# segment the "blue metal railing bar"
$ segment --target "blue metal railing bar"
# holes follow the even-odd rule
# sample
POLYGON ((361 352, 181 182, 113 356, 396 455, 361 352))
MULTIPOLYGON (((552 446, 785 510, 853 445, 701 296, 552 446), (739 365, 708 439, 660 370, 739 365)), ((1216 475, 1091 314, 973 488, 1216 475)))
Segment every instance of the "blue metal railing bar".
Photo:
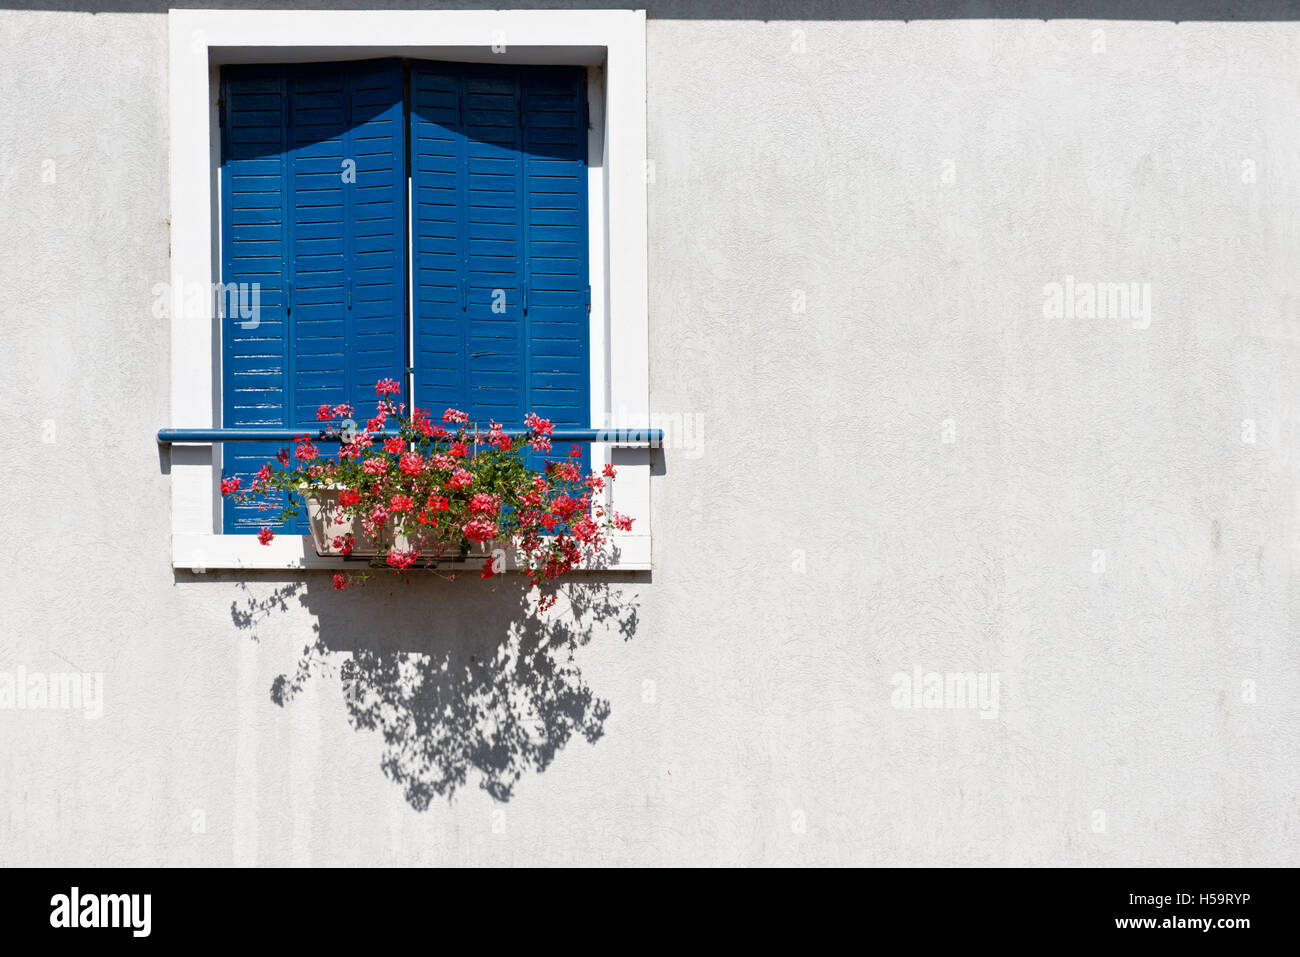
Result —
MULTIPOLYGON (((313 442, 339 442, 339 435, 327 436, 322 430, 302 428, 294 429, 218 428, 192 429, 164 428, 157 431, 157 442, 162 445, 181 444, 205 444, 221 442, 291 442, 306 434, 313 442)), ((664 434, 662 429, 577 429, 556 427, 550 437, 554 443, 593 442, 656 448, 662 446, 664 434)), ((526 429, 504 429, 505 433, 512 436, 530 434, 526 429)), ((396 437, 398 433, 391 430, 373 434, 378 438, 396 437)))

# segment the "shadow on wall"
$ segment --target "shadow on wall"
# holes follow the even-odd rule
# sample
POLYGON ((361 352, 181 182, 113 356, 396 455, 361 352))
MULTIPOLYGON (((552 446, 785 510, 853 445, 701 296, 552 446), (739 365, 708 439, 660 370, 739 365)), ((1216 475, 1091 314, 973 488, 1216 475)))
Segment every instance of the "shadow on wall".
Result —
POLYGON ((384 744, 383 770, 417 810, 425 810, 436 796, 450 798, 473 778, 498 801, 508 801, 518 780, 529 771, 541 772, 576 734, 593 743, 601 736, 611 706, 588 687, 575 661, 575 650, 600 634, 632 639, 638 625, 637 594, 626 584, 648 582, 648 574, 566 581, 553 608, 539 617, 530 613, 533 604, 521 578, 512 575, 491 583, 476 580, 449 581, 428 573, 412 574, 409 585, 385 571, 361 587, 336 592, 327 573, 313 573, 277 588, 267 597, 257 597, 245 581, 239 584, 249 595, 231 606, 233 623, 256 641, 258 629, 296 602, 314 615, 315 640, 304 647, 293 673, 277 677, 270 688, 271 700, 284 708, 309 681, 339 678, 353 728, 382 733, 384 744))

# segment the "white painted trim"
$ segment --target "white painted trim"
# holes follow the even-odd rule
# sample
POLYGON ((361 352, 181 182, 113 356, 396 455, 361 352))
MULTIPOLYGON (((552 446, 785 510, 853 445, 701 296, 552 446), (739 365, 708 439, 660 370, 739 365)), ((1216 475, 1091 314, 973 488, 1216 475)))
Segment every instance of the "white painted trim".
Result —
MULTIPOLYGON (((589 72, 604 71, 603 98, 592 109, 594 126, 603 115, 606 125, 589 139, 603 154, 591 157, 593 426, 643 427, 649 423, 646 150, 646 71, 644 10, 350 11, 281 11, 169 10, 169 68, 171 172, 171 428, 215 427, 219 416, 219 329, 209 304, 195 309, 185 292, 210 289, 215 279, 216 63, 308 59, 315 48, 323 58, 391 55, 492 59, 491 45, 504 38, 511 61, 554 62, 557 57, 601 65, 589 72)), ((317 558, 306 539, 284 538, 263 547, 253 537, 219 535, 217 450, 212 445, 172 447, 172 563, 179 568, 345 567, 340 560, 317 558)), ((613 536, 621 556, 611 569, 633 570, 650 568, 650 452, 601 449, 592 456, 597 465, 615 458, 619 471, 612 506, 636 520, 634 533, 613 536)))
MULTIPOLYGON (((189 559, 174 566, 199 571, 234 568, 255 569, 316 569, 342 571, 364 570, 368 565, 365 561, 318 557, 308 536, 278 536, 264 547, 253 538, 249 549, 247 536, 207 535, 174 535, 174 548, 189 559)), ((633 533, 611 537, 611 542, 595 561, 579 568, 588 571, 630 571, 651 569, 650 535, 633 533)), ((452 570, 466 569, 477 574, 486 555, 481 548, 463 562, 448 563, 452 570)), ((512 551, 508 554, 507 569, 516 570, 520 565, 512 551)))

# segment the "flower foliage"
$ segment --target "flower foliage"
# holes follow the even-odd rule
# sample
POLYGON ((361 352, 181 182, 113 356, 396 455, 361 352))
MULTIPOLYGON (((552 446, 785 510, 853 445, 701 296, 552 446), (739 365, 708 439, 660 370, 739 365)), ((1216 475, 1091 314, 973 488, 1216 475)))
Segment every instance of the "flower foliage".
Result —
MULTIPOLYGON (((528 453, 552 453, 552 423, 529 413, 524 434, 511 436, 495 421, 484 432, 462 411, 447 408, 437 420, 428 412, 393 401, 401 387, 391 379, 376 384, 376 414, 353 432, 343 432, 343 422, 354 414, 351 405, 321 406, 316 417, 322 425, 319 436, 301 435, 292 449, 281 449, 246 489, 236 477, 221 481, 222 493, 239 502, 259 502, 268 510, 289 493, 280 518, 286 521, 298 511, 298 498, 335 493, 333 521, 357 525, 381 547, 371 564, 396 569, 399 573, 474 544, 511 544, 527 559, 524 569, 532 586, 543 586, 589 560, 604 544, 611 529, 630 530, 632 520, 605 508, 602 492, 615 479, 615 470, 607 464, 600 475, 582 473, 580 446, 574 446, 563 460, 548 460, 541 471, 529 465, 528 453)), ((491 556, 482 566, 481 577, 492 578, 501 568, 491 556)), ((355 545, 351 535, 332 544, 347 556, 355 545)), ((257 537, 265 545, 273 539, 268 526, 257 537)), ((345 588, 348 576, 334 575, 334 587, 345 588)))

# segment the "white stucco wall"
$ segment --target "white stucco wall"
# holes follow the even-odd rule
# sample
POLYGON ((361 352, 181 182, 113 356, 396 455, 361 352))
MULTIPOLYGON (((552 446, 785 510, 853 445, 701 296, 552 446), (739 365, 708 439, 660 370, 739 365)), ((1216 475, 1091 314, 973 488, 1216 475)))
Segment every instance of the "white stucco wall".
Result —
POLYGON ((5 359, 0 401, 10 424, 0 461, 13 541, 0 559, 0 671, 103 673, 103 717, 67 710, 0 710, 0 860, 24 864, 468 863, 1297 864, 1300 659, 1296 656, 1300 418, 1300 27, 1295 23, 972 20, 767 22, 649 19, 651 407, 694 424, 691 448, 669 447, 653 486, 655 571, 609 582, 599 604, 518 634, 515 598, 476 580, 333 593, 324 574, 173 573, 169 563, 169 455, 152 436, 168 420, 169 326, 151 314, 153 285, 168 278, 166 13, 0 12, 0 309, 5 359), (1151 320, 1044 318, 1044 285, 1074 281, 1150 283, 1151 320), (997 675, 997 710, 897 708, 895 675, 916 670, 997 675))

